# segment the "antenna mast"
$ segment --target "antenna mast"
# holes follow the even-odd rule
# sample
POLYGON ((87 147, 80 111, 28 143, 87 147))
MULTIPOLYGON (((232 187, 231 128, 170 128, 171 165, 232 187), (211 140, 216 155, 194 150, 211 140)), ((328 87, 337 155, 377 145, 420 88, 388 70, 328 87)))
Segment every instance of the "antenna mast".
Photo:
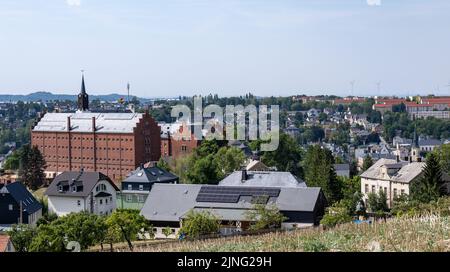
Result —
POLYGON ((127 86, 127 102, 130 103, 130 84, 128 81, 127 86))

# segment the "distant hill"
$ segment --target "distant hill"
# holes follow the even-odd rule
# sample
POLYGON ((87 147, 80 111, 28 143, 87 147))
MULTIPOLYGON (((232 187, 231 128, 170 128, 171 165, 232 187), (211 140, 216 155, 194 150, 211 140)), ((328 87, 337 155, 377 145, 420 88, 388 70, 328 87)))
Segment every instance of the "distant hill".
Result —
MULTIPOLYGON (((55 101, 59 100, 60 101, 68 100, 77 101, 77 95, 55 94, 48 92, 36 92, 26 95, 0 95, 0 102, 7 102, 11 101, 13 102, 22 101, 26 102, 47 101, 55 101)), ((125 98, 126 100, 126 95, 116 94, 108 94, 106 95, 89 95, 90 101, 97 99, 104 101, 116 101, 121 98, 125 98)), ((138 100, 145 102, 151 100, 147 98, 142 98, 138 97, 138 100)))

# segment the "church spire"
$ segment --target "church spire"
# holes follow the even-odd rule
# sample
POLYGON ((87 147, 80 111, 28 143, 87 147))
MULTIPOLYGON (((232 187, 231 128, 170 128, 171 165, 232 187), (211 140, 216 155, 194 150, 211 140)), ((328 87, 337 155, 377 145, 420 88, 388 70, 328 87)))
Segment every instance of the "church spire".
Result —
POLYGON ((82 69, 82 77, 81 90, 81 94, 85 94, 86 92, 85 87, 84 76, 84 72, 82 69))
POLYGON ((89 98, 87 93, 86 92, 85 84, 84 79, 84 70, 81 70, 82 74, 82 77, 81 90, 78 96, 78 111, 82 112, 90 110, 89 109, 89 98))

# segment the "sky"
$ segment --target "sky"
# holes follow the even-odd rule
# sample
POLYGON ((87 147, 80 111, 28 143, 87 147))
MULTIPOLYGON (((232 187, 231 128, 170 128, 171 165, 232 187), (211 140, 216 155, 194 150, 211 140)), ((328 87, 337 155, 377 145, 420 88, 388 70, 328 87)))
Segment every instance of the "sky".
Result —
POLYGON ((367 95, 406 95, 425 94, 450 95, 450 1, 444 0, 201 0, 0 0, 0 94, 26 94, 37 91, 47 91, 64 94, 78 93, 80 88, 81 68, 85 70, 86 86, 89 94, 125 93, 129 81, 132 95, 144 97, 169 97, 173 96, 216 93, 220 96, 242 95, 249 92, 259 96, 306 94, 367 95))

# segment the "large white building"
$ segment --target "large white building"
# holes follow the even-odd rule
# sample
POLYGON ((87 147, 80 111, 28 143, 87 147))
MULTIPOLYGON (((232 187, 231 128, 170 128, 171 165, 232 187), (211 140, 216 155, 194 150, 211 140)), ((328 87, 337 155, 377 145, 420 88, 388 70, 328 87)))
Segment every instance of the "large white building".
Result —
POLYGON ((378 193, 381 189, 386 193, 388 201, 388 205, 390 208, 396 198, 402 195, 409 195, 410 191, 410 185, 419 179, 422 173, 425 162, 397 162, 396 160, 386 159, 380 159, 361 175, 361 191, 364 201, 367 200, 369 193, 378 193))
POLYGON ((58 216, 63 216, 72 213, 83 212, 83 211, 99 215, 106 215, 110 214, 115 210, 117 205, 116 200, 119 189, 109 177, 99 172, 87 172, 83 171, 73 172, 64 172, 55 178, 45 193, 48 197, 48 208, 50 213, 54 213, 58 216))

